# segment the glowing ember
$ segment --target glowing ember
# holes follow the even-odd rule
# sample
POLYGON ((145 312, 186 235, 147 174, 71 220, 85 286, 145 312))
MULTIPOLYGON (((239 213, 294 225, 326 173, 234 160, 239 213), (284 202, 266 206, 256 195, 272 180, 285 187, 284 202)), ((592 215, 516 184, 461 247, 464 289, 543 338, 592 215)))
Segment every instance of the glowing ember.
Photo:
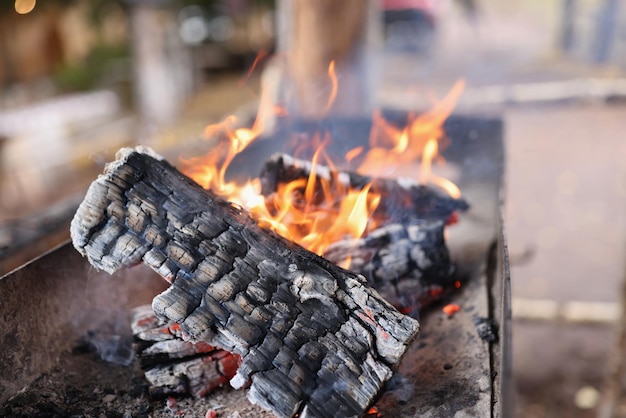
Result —
POLYGON ((456 304, 448 304, 442 308, 442 310, 449 318, 453 316, 461 310, 460 306, 456 304))
POLYGON ((380 196, 370 192, 369 185, 360 190, 352 190, 341 182, 335 180, 332 176, 320 175, 318 163, 321 153, 320 149, 313 157, 311 171, 308 179, 298 179, 278 186, 278 190, 260 206, 250 207, 251 212, 261 223, 274 229, 280 234, 300 244, 311 251, 322 254, 330 244, 346 237, 357 238, 363 235, 369 225, 371 216, 380 202, 380 196))
POLYGON ((377 407, 373 406, 367 411, 365 416, 368 418, 381 418, 382 416, 377 407))
MULTIPOLYGON (((205 137, 222 139, 213 151, 206 156, 183 161, 182 171, 204 187, 232 202, 246 208, 259 223, 314 252, 322 254, 329 245, 342 239, 360 237, 373 228, 372 214, 379 204, 381 197, 370 191, 370 185, 356 190, 333 178, 336 174, 335 164, 324 152, 324 147, 330 140, 328 133, 314 133, 305 143, 318 142, 317 150, 312 160, 309 178, 295 180, 289 183, 279 185, 277 191, 267 198, 262 195, 260 182, 257 178, 242 185, 226 181, 225 174, 234 157, 265 132, 264 122, 271 115, 285 115, 285 110, 271 102, 267 88, 262 87, 259 111, 252 129, 237 127, 237 120, 233 115, 218 124, 208 126, 205 130, 205 137), (323 166, 325 171, 324 176, 317 171, 323 166)), ((404 172, 418 173, 413 180, 440 187, 452 197, 457 198, 461 195, 459 188, 450 181, 432 173, 432 163, 442 161, 438 154, 444 134, 443 123, 452 111, 464 85, 462 81, 456 83, 448 95, 430 110, 416 117, 411 114, 405 127, 399 128, 385 120, 380 112, 374 112, 370 139, 370 148, 365 156, 363 146, 348 151, 340 165, 348 164, 358 158, 363 160, 356 172, 373 177, 396 177, 404 172), (421 168, 418 172, 415 168, 421 158, 421 168)), ((336 98, 338 83, 334 62, 330 63, 328 73, 331 90, 326 106, 326 111, 330 110, 336 98)))

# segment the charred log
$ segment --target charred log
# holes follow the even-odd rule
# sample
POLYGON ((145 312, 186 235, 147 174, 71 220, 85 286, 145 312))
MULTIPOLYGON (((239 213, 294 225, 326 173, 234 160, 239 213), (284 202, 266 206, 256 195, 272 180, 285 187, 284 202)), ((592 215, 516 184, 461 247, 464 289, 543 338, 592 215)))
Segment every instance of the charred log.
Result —
POLYGON ((399 313, 375 291, 368 287, 364 277, 345 270, 257 225, 244 211, 216 197, 183 175, 166 162, 145 151, 125 149, 91 186, 72 222, 71 233, 74 245, 96 267, 111 273, 123 267, 143 261, 171 282, 171 286, 153 300, 153 309, 160 318, 178 323, 190 340, 202 341, 240 355, 243 361, 231 383, 236 389, 251 383, 248 395, 251 401, 271 410, 280 417, 301 416, 332 417, 359 416, 369 405, 418 333, 419 326, 416 321, 399 313))
POLYGON ((440 294, 440 290, 454 286, 454 266, 451 262, 444 240, 444 222, 439 220, 421 222, 409 225, 393 224, 377 229, 364 238, 345 240, 332 244, 324 254, 325 258, 338 264, 350 261, 350 270, 363 274, 373 286, 390 302, 402 311, 409 310, 418 310, 440 294))
POLYGON ((316 190, 322 191, 321 178, 337 186, 360 190, 371 183, 371 192, 379 194, 383 197, 380 203, 373 216, 384 221, 379 223, 394 223, 409 224, 416 220, 424 220, 439 219, 448 221, 454 212, 467 210, 470 205, 463 199, 455 199, 434 188, 421 185, 409 179, 395 179, 373 178, 355 173, 335 170, 325 166, 294 158, 285 154, 275 154, 266 163, 260 176, 263 195, 268 196, 277 191, 280 184, 285 184, 295 180, 307 179, 314 169, 316 176, 316 190))
POLYGON ((146 379, 150 383, 149 390, 152 397, 158 398, 174 395, 191 395, 195 397, 203 397, 214 389, 227 383, 235 374, 240 360, 238 356, 219 349, 203 341, 197 342, 183 340, 180 326, 176 323, 165 323, 157 318, 150 305, 137 307, 132 314, 131 326, 135 340, 135 350, 146 379))

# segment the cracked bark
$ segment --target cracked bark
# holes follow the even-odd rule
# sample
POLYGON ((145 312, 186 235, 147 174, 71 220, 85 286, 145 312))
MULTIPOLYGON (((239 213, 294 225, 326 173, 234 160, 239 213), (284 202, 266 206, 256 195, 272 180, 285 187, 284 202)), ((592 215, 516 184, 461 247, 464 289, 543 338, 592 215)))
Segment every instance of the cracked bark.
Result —
POLYGON ((124 149, 91 186, 72 222, 71 233, 74 246, 96 267, 111 273, 123 267, 143 261, 171 282, 171 286, 153 300, 153 309, 160 318, 179 323, 183 332, 193 341, 202 341, 240 355, 243 361, 231 383, 237 389, 250 383, 249 399, 283 417, 295 416, 343 417, 360 415, 372 401, 418 333, 419 325, 415 320, 399 313, 374 290, 368 287, 364 277, 345 270, 260 227, 242 210, 214 196, 149 151, 124 149))
POLYGON ((339 265, 350 259, 350 269, 365 276, 370 284, 388 301, 403 312, 411 312, 411 315, 417 317, 421 308, 443 296, 443 290, 453 288, 456 280, 455 269, 444 241, 444 222, 440 220, 428 220, 407 225, 397 224, 387 225, 372 232, 363 238, 343 240, 332 244, 326 251, 323 257, 339 265))

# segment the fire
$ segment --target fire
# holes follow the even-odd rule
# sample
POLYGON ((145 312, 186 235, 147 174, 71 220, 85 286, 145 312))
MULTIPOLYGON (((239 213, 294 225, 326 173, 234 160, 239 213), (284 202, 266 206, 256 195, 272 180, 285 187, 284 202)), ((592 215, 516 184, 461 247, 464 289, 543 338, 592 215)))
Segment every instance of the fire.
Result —
POLYGON ((338 80, 335 71, 335 62, 331 61, 328 71, 329 78, 331 82, 331 93, 327 102, 325 110, 325 114, 329 111, 335 101, 338 89, 338 80))
POLYGON ((258 200, 254 195, 254 190, 258 190, 257 195, 260 195, 260 186, 253 181, 241 186, 233 182, 227 182, 225 177, 227 170, 234 158, 265 131, 264 123, 270 114, 284 115, 286 110, 278 106, 274 106, 269 95, 269 89, 263 87, 260 99, 259 110, 253 126, 249 128, 237 127, 238 119, 233 115, 229 116, 220 122, 206 127, 204 131, 204 137, 208 139, 219 138, 219 142, 213 151, 202 157, 196 157, 189 159, 182 159, 182 171, 203 187, 212 191, 228 200, 246 207, 251 198, 253 202, 258 200))
MULTIPOLYGON (((285 184, 280 184, 271 196, 262 196, 260 179, 253 179, 242 185, 226 181, 226 173, 234 157, 265 132, 264 122, 271 115, 286 115, 285 109, 272 103, 268 94, 269 89, 262 86, 259 110, 252 128, 239 127, 235 115, 205 129, 205 138, 220 138, 218 145, 207 156, 183 160, 182 170, 203 187, 232 202, 246 208, 260 224, 318 254, 322 254, 330 244, 346 238, 359 238, 375 227, 372 217, 381 200, 381 196, 371 191, 369 185, 360 189, 353 189, 338 179, 339 171, 334 167, 361 160, 356 172, 370 176, 396 177, 411 172, 414 179, 422 184, 430 184, 441 188, 457 199, 461 194, 460 189, 449 180, 432 173, 432 164, 442 160, 438 154, 444 138, 443 123, 450 114, 465 84, 461 81, 456 83, 447 96, 435 104, 431 110, 417 116, 409 115, 405 127, 398 127, 386 120, 380 111, 374 112, 368 152, 362 147, 349 150, 338 165, 323 151, 330 138, 328 133, 315 133, 307 142, 315 141, 319 145, 311 161, 308 178, 295 180, 285 184), (421 159, 420 170, 414 169, 421 159)), ((330 92, 325 109, 326 113, 331 109, 337 95, 338 79, 333 61, 328 68, 330 92)))
MULTIPOLYGON (((318 164, 324 149, 319 149, 313 157, 309 177, 305 179, 298 179, 278 186, 278 190, 262 205, 250 207, 251 213, 263 224, 275 230, 280 234, 321 255, 329 245, 346 237, 355 238, 362 236, 370 224, 370 218, 380 202, 380 196, 370 192, 369 184, 361 190, 351 189, 336 178, 332 169, 330 177, 320 175, 318 164)), ((332 166, 332 161, 325 155, 325 166, 332 166)))
POLYGON ((442 188, 453 197, 460 197, 460 190, 450 181, 433 175, 431 169, 433 159, 438 156, 441 141, 445 139, 443 124, 452 112, 464 88, 464 80, 459 80, 441 101, 436 102, 432 109, 417 116, 409 114, 406 126, 399 128, 385 119, 380 111, 376 111, 373 116, 373 124, 370 134, 370 144, 371 148, 362 164, 358 168, 358 172, 365 175, 388 177, 414 177, 410 173, 414 173, 416 162, 422 159, 422 166, 418 180, 424 184, 433 184, 442 188))
POLYGON ((456 304, 448 304, 443 307, 442 310, 450 319, 452 317, 461 310, 460 306, 456 304))
POLYGON ((238 84, 240 88, 243 87, 250 78, 261 61, 266 58, 269 54, 267 50, 263 49, 261 49, 257 54, 252 64, 248 70, 245 77, 240 80, 238 84))
POLYGON ((432 161, 438 154, 438 141, 434 138, 429 139, 424 148, 422 158, 422 164, 420 170, 420 184, 434 184, 444 189, 452 198, 461 198, 461 190, 453 182, 445 178, 434 175, 432 171, 432 161))

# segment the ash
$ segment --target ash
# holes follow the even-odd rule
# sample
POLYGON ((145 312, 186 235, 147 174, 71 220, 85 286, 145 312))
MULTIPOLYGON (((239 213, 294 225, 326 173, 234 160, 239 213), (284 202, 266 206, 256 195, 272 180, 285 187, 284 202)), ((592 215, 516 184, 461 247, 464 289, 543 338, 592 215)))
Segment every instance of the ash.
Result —
POLYGON ((96 417, 104 416, 113 418, 132 417, 146 417, 153 415, 154 407, 147 396, 147 385, 138 366, 134 365, 127 367, 113 364, 100 360, 97 354, 80 349, 74 353, 66 353, 62 355, 57 366, 48 373, 44 374, 0 408, 0 416, 15 417, 96 417))
POLYGON ((214 409, 223 418, 248 417, 271 418, 272 414, 261 411, 248 402, 244 391, 235 391, 228 387, 221 388, 204 399, 185 398, 176 400, 170 399, 152 400, 148 394, 148 385, 137 362, 125 367, 102 360, 96 352, 86 350, 79 345, 75 351, 62 354, 55 368, 38 379, 0 407, 0 417, 25 417, 32 418, 53 417, 76 418, 80 417, 141 418, 204 417, 208 409, 214 409))

